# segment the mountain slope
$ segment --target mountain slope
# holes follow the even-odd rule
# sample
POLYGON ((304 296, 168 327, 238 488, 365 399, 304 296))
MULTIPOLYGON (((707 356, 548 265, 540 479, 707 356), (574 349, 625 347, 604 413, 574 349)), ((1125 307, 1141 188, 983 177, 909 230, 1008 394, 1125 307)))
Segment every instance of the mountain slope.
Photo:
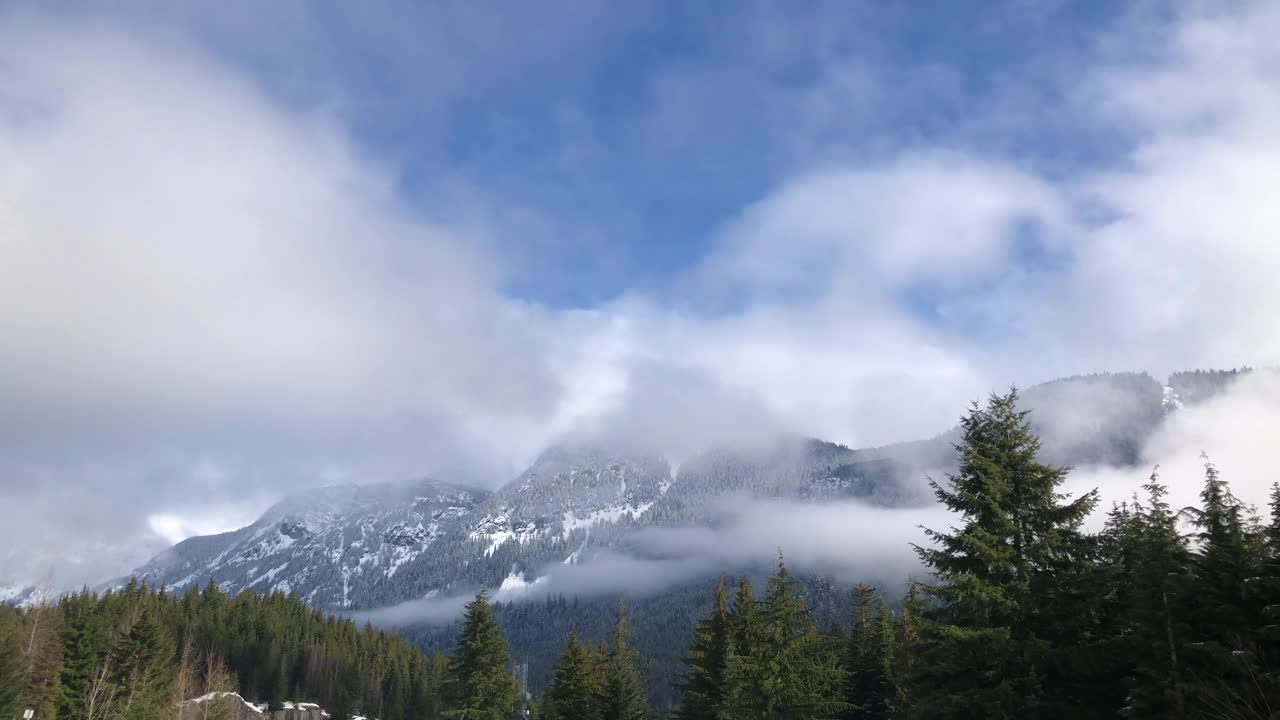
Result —
MULTIPOLYGON (((947 472, 952 467, 954 430, 931 439, 859 450, 817 440, 787 438, 765 447, 713 449, 685 461, 676 472, 664 458, 599 447, 564 446, 548 449, 527 470, 495 492, 466 489, 426 480, 408 484, 336 487, 302 494, 276 505, 252 525, 227 534, 190 538, 156 557, 135 573, 144 581, 178 588, 212 579, 231 592, 248 588, 294 592, 314 606, 337 609, 372 608, 424 597, 448 596, 534 580, 543 568, 556 563, 585 562, 604 549, 624 547, 634 531, 653 526, 711 525, 717 518, 717 502, 729 495, 821 502, 854 497, 874 505, 907 507, 931 503, 922 478, 947 472)), ((1133 463, 1145 439, 1156 429, 1178 394, 1143 373, 1073 377, 1026 389, 1023 400, 1043 436, 1046 458, 1060 464, 1133 463)))

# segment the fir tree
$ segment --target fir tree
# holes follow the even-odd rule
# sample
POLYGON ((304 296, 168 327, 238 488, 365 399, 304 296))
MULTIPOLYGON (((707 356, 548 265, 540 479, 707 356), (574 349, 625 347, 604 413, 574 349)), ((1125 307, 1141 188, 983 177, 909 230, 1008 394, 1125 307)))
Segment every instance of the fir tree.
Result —
POLYGON ((863 583, 854 588, 855 604, 845 656, 845 682, 844 697, 849 706, 844 715, 850 720, 882 720, 888 717, 889 705, 893 695, 891 675, 893 669, 892 646, 892 625, 886 609, 876 595, 875 588, 863 583))
POLYGON ((24 684, 24 668, 20 638, 20 627, 17 614, 0 607, 0 718, 13 718, 18 716, 20 698, 24 684))
POLYGON ((55 716, 55 708, 61 694, 61 676, 64 658, 62 631, 63 613, 62 608, 41 603, 27 612, 29 626, 24 628, 22 641, 25 645, 26 673, 22 703, 23 707, 33 709, 37 718, 51 718, 55 716))
POLYGON ((759 636, 751 643, 748 654, 731 654, 727 669, 728 689, 726 700, 720 712, 720 720, 777 720, 781 718, 804 720, 830 717, 846 707, 838 697, 841 679, 838 648, 830 637, 819 632, 806 602, 799 594, 798 585, 780 559, 777 570, 769 581, 766 596, 759 611, 759 636))
POLYGON ((1072 501, 1058 491, 1068 471, 1037 462, 1040 442, 1031 429, 1026 412, 1017 410, 1018 392, 1014 389, 1004 395, 992 395, 984 409, 976 404, 962 421, 959 468, 946 485, 930 482, 937 499, 960 518, 962 525, 953 533, 925 530, 935 547, 915 547, 937 580, 929 592, 938 602, 928 611, 913 695, 915 715, 932 718, 1069 716, 1043 684, 1049 645, 1045 617, 1038 611, 1057 583, 1083 572, 1084 559, 1079 556, 1079 526, 1097 501, 1094 491, 1072 501))
POLYGON ((546 692, 542 705, 542 717, 548 720, 598 720, 600 716, 599 695, 599 678, 592 654, 578 640, 574 630, 556 665, 552 682, 546 692))
POLYGON ((1191 582, 1194 599, 1192 620, 1195 641, 1187 646, 1186 664, 1197 681, 1189 684, 1193 705, 1206 711, 1221 712, 1226 705, 1237 708, 1258 704, 1266 706, 1269 698, 1257 697, 1260 684, 1257 675, 1264 671, 1259 665, 1256 635, 1264 624, 1265 590, 1263 556, 1266 533, 1246 518, 1246 508, 1233 494, 1212 463, 1203 453, 1205 478, 1201 494, 1202 506, 1191 513, 1198 532, 1199 552, 1193 557, 1191 582))
POLYGON ((909 583, 901 604, 902 615, 896 645, 894 668, 894 676, 898 680, 895 684, 895 695, 893 705, 898 711, 911 707, 911 697, 908 683, 901 680, 913 677, 916 670, 916 659, 921 641, 920 625, 927 606, 920 583, 913 579, 909 583))
POLYGON ((66 614, 63 643, 65 656, 60 678, 60 695, 56 711, 59 717, 96 719, 90 711, 91 706, 100 708, 102 704, 95 695, 103 690, 102 679, 109 647, 110 633, 107 618, 97 610, 97 599, 86 590, 76 596, 62 601, 66 614))
POLYGON ((750 580, 744 576, 738 579, 732 610, 728 619, 729 632, 731 640, 731 655, 744 656, 751 654, 756 644, 760 642, 763 632, 759 615, 759 609, 750 580))
POLYGON ((607 661, 600 690, 599 705, 601 720, 647 720, 651 713, 646 701, 640 671, 638 667, 639 655, 629 646, 630 634, 627 626, 625 606, 620 603, 617 623, 615 627, 612 643, 608 648, 607 661))
POLYGON ((1147 494, 1146 506, 1135 502, 1132 514, 1113 514, 1114 527, 1123 553, 1121 570, 1131 582, 1119 585, 1129 593, 1121 631, 1132 644, 1133 685, 1124 704, 1124 715, 1135 718, 1177 718, 1186 716, 1185 672, 1182 651, 1187 631, 1188 599, 1186 574, 1192 558, 1185 540, 1178 532, 1177 518, 1165 498, 1167 490, 1154 471, 1145 487, 1147 494))
POLYGON ((1249 594, 1245 588, 1246 581, 1258 575, 1261 569, 1250 542, 1244 516, 1245 508, 1232 494, 1228 485, 1220 476, 1215 466, 1204 455, 1205 480, 1201 495, 1202 507, 1193 513, 1195 523, 1199 530, 1197 537, 1201 548, 1194 564, 1196 591, 1201 600, 1199 604, 1204 616, 1199 623, 1204 627, 1218 628, 1216 640, 1226 647, 1239 650, 1246 643, 1253 617, 1249 594))
POLYGON ((509 720, 515 713, 518 702, 518 685, 506 668, 510 660, 507 644, 500 634, 485 592, 481 591, 466 607, 460 644, 449 662, 449 683, 448 692, 450 707, 444 716, 461 720, 509 720))
POLYGON ((1258 630, 1259 662, 1264 666, 1269 677, 1274 678, 1280 674, 1280 483, 1274 483, 1270 491, 1270 519, 1265 530, 1266 543, 1263 554, 1264 558, 1260 618, 1258 630))
POLYGON ((175 669, 173 641, 155 620, 150 611, 144 611, 114 648, 111 661, 112 679, 119 693, 119 713, 131 720, 157 720, 169 716, 170 694, 175 669))
POLYGON ((710 611, 698 624, 688 654, 684 659, 685 670, 676 684, 682 698, 682 704, 675 714, 676 720, 716 720, 725 696, 725 671, 731 649, 729 604, 729 594, 725 579, 722 574, 715 587, 713 606, 710 611))

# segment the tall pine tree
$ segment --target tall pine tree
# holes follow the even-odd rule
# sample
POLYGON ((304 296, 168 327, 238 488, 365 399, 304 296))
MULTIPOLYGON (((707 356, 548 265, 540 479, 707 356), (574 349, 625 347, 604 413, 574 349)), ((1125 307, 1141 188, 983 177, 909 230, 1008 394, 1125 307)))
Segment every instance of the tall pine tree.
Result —
POLYGON ((849 720, 884 720, 889 717, 890 704, 894 695, 892 676, 894 667, 893 646, 893 626, 888 610, 879 599, 874 588, 861 583, 854 588, 855 604, 845 656, 844 700, 850 705, 844 716, 849 720))
POLYGON ((725 672, 731 648, 729 602, 729 593, 723 574, 716 583, 713 605, 709 613, 697 625, 687 656, 683 660, 685 668, 676 684, 682 698, 682 704, 674 715, 679 720, 716 720, 725 696, 725 672))
POLYGON ((601 720, 647 720, 652 714, 647 704, 639 666, 640 659, 639 654, 629 646, 630 636, 627 624, 625 606, 620 603, 617 620, 612 640, 607 650, 607 660, 600 688, 599 707, 601 720))
POLYGON ((509 720, 515 715, 518 703, 518 684, 508 668, 510 660, 507 643, 501 635, 485 592, 481 591, 466 607, 460 644, 448 663, 449 685, 447 689, 449 708, 445 713, 446 717, 461 720, 509 720))
POLYGON ((1179 533, 1177 517, 1166 499, 1167 490, 1154 471, 1145 487, 1147 494, 1146 504, 1135 502, 1131 513, 1113 512, 1110 529, 1120 541, 1122 576, 1115 577, 1117 587, 1127 594, 1126 605, 1119 630, 1130 645, 1129 659, 1132 664, 1131 687, 1123 705, 1125 716, 1135 718, 1180 718, 1186 716, 1186 674, 1183 648, 1188 630, 1187 622, 1189 601, 1187 575, 1192 556, 1185 540, 1179 533))
MULTIPOLYGON (((962 526, 952 532, 925 530, 934 547, 915 547, 937 581, 928 589, 937 603, 926 613, 919 663, 913 682, 914 716, 934 718, 1009 718, 1070 717, 1076 712, 1043 681, 1049 665, 1050 636, 1059 632, 1041 612, 1059 584, 1083 573, 1087 559, 1080 556, 1080 524, 1097 502, 1094 491, 1072 500, 1059 492, 1068 471, 1038 462, 1039 442, 1024 411, 1019 411, 1017 390, 991 396, 984 408, 976 404, 961 421, 963 437, 959 447, 959 469, 945 484, 930 482, 939 501, 958 516, 962 526)), ((1061 624, 1072 608, 1054 608, 1053 624, 1061 624)), ((1069 618, 1083 626, 1085 618, 1069 618)))
POLYGON ((831 717, 845 708, 845 703, 839 699, 842 673, 836 639, 819 631, 805 600, 799 593, 799 585, 779 558, 778 569, 769 580, 766 596, 759 610, 758 637, 752 640, 746 654, 735 653, 730 656, 727 671, 727 696, 720 713, 721 720, 812 720, 831 717))
POLYGON ((601 711, 599 702, 600 692, 600 680, 593 654, 580 643, 576 631, 571 632, 570 638, 556 665, 552 681, 543 698, 541 718, 545 720, 599 720, 601 711))
POLYGON ((24 685, 25 673, 20 638, 20 627, 18 614, 8 608, 0 607, 0 718, 13 718, 18 716, 20 698, 24 685))

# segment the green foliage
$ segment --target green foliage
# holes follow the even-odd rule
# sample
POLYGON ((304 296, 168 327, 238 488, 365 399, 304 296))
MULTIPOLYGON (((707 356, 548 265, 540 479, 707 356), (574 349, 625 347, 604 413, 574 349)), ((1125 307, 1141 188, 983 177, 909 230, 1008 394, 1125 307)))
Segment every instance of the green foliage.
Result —
POLYGON ((173 717, 174 704, 212 691, 241 691, 250 699, 264 698, 270 693, 390 720, 440 717, 444 667, 442 658, 429 659, 395 635, 357 626, 308 607, 298 599, 280 594, 244 593, 230 598, 213 585, 176 596, 132 583, 120 591, 97 594, 85 591, 62 598, 56 606, 40 606, 24 612, 0 607, 0 676, 4 683, 0 698, 9 703, 9 632, 19 640, 18 704, 35 709, 38 717, 95 720, 159 720, 173 717))
POLYGON ((729 594, 724 575, 717 581, 712 608, 698 625, 684 663, 685 669, 676 685, 682 697, 682 703, 674 716, 679 720, 715 720, 722 708, 726 692, 726 670, 731 647, 729 603, 729 594))
POLYGON ((6 608, 0 608, 0 718, 12 718, 17 716, 24 684, 24 669, 20 639, 20 617, 18 613, 6 608))
POLYGON ((599 706, 601 720, 647 720, 652 714, 647 704, 639 666, 641 658, 630 646, 630 635, 627 625, 625 606, 620 604, 618 618, 612 642, 607 649, 607 658, 600 687, 599 706))
POLYGON ((888 609, 877 596, 875 588, 864 584, 855 587, 855 609, 852 619, 845 658, 844 698, 849 706, 845 713, 847 720, 882 720, 888 717, 891 706, 897 695, 894 677, 896 663, 895 644, 896 628, 888 609))
POLYGON ((575 630, 558 661, 554 671, 554 677, 543 698, 541 717, 547 720, 593 720, 600 717, 600 681, 597 659, 579 641, 575 630))
POLYGON ((927 613, 920 644, 920 670, 912 680, 915 711, 927 717, 1061 717, 1069 714, 1055 688, 1043 684, 1051 662, 1050 645, 1064 625, 1075 625, 1074 607, 1058 607, 1054 618, 1040 612, 1041 603, 1060 594, 1064 581, 1084 574, 1086 560, 1079 526, 1096 502, 1095 492, 1070 501, 1058 493, 1068 471, 1038 463, 1039 440, 1033 433, 1025 411, 1018 411, 1018 393, 1015 389, 1004 395, 992 395, 984 408, 976 405, 961 421, 960 467, 947 484, 931 483, 937 498, 963 522, 955 532, 925 531, 936 547, 917 547, 917 552, 938 581, 928 590, 937 603, 927 613))
MULTIPOLYGON (((959 521, 950 532, 928 532, 934 546, 916 549, 935 577, 929 588, 911 583, 895 614, 868 586, 858 586, 842 664, 844 684, 809 696, 843 699, 842 718, 1275 718, 1280 704, 1280 484, 1272 488, 1270 525, 1263 526, 1207 461, 1200 506, 1175 512, 1166 498, 1168 492, 1154 471, 1140 500, 1114 506, 1100 534, 1082 533, 1081 522, 1096 501, 1092 493, 1073 500, 1058 491, 1067 472, 1038 461, 1039 442, 1012 392, 973 409, 962 422, 959 471, 933 490, 959 521)), ((755 601, 744 582, 728 616, 713 611, 697 629, 687 663, 684 713, 702 706, 706 672, 698 674, 722 619, 728 636, 727 693, 719 718, 833 717, 830 704, 816 715, 798 711, 794 667, 808 677, 831 679, 826 661, 810 664, 822 651, 792 652, 801 639, 819 636, 804 617, 813 610, 798 602, 781 568, 762 604, 755 601)), ((725 590, 718 589, 715 608, 722 607, 725 590)))
POLYGON ((481 591, 466 607, 462 637, 458 648, 449 661, 448 709, 444 716, 461 720, 508 720, 515 715, 519 699, 517 682, 508 669, 510 660, 507 644, 500 634, 485 592, 481 591))
POLYGON ((780 718, 806 720, 831 717, 846 706, 838 697, 842 674, 837 639, 819 632, 808 604, 798 591, 799 586, 780 559, 776 572, 769 580, 765 599, 757 611, 748 590, 734 608, 741 640, 731 652, 727 665, 727 693, 720 715, 721 720, 773 720, 780 718))

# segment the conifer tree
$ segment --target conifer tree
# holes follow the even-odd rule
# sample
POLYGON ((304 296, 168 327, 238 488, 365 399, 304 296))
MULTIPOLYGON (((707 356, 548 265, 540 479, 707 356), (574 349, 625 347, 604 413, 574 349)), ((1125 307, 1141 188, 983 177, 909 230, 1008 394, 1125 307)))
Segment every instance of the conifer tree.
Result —
POLYGON ((921 640, 920 629, 921 620, 927 607, 921 584, 912 578, 902 601, 902 615, 895 647, 894 675, 896 680, 893 706, 900 713, 911 706, 910 686, 903 680, 913 677, 916 669, 916 658, 921 640))
POLYGON ((1201 495, 1202 506, 1193 513, 1200 549, 1194 564, 1196 591, 1200 600, 1198 604, 1203 615, 1199 622, 1204 628, 1217 628, 1215 640, 1227 648, 1240 649, 1246 641, 1253 618, 1251 598, 1245 583, 1260 573, 1260 563, 1251 545, 1244 515, 1244 505, 1234 497, 1227 483, 1204 455, 1205 480, 1201 495))
POLYGON ((897 669, 898 651, 896 639, 897 633, 897 622, 888 606, 882 602, 880 604, 878 620, 880 641, 879 648, 879 672, 881 677, 884 717, 891 717, 896 709, 896 701, 898 697, 897 669))
POLYGON ((731 655, 745 656, 751 654, 755 645, 761 641, 762 630, 758 604, 750 581, 746 576, 739 578, 735 591, 733 606, 728 619, 729 633, 731 640, 731 655))
MULTIPOLYGON (((934 547, 915 547, 937 581, 929 590, 937 602, 928 612, 913 691, 915 716, 938 718, 997 717, 1037 718, 1071 716, 1044 684, 1051 633, 1039 608, 1058 589, 1056 585, 1084 572, 1085 558, 1080 557, 1079 526, 1097 501, 1094 491, 1072 500, 1058 492, 1068 471, 1037 462, 1040 440, 1033 434, 1026 412, 1017 409, 1018 393, 1015 389, 1004 395, 991 395, 985 408, 976 405, 961 421, 962 440, 959 446, 959 470, 944 484, 930 481, 937 499, 959 517, 960 527, 953 532, 925 530, 934 547)), ((1085 630, 1085 618, 1070 618, 1085 630)))
POLYGON ((571 634, 570 638, 556 665, 552 681, 545 694, 542 705, 542 717, 548 720, 600 720, 599 679, 592 653, 580 643, 575 629, 571 634))
POLYGON ((118 712, 131 720, 158 720, 169 715, 170 692, 175 672, 173 643, 165 630, 155 620, 150 611, 144 611, 113 650, 111 664, 114 683, 119 694, 118 712))
POLYGON ((1268 697, 1257 697, 1262 684, 1258 676, 1267 671, 1258 664, 1258 635, 1264 626, 1265 607, 1264 552, 1266 532, 1246 517, 1247 507, 1235 497, 1215 466, 1203 454, 1205 478, 1200 498, 1202 505, 1191 513, 1197 532, 1198 550, 1192 561, 1191 592, 1194 598, 1191 617, 1194 641, 1187 646, 1186 665, 1196 681, 1188 684, 1193 706, 1199 711, 1223 712, 1224 705, 1239 708, 1254 704, 1269 705, 1268 697))
POLYGON ((108 654, 110 634, 107 618, 97 610, 97 600, 87 590, 62 602, 66 611, 63 642, 66 656, 60 676, 60 694, 57 709, 58 717, 98 719, 90 717, 90 706, 102 707, 95 695, 103 690, 102 677, 108 654))
POLYGON ((676 720, 716 720, 725 695, 725 671, 731 649, 729 602, 729 594, 725 578, 722 574, 716 584, 712 608, 696 627, 688 655, 683 659, 685 669, 676 684, 682 698, 682 704, 675 714, 676 720))
POLYGON ((844 712, 847 720, 881 720, 887 718, 891 699, 892 646, 892 627, 885 608, 877 596, 875 588, 861 583, 854 588, 855 604, 845 656, 844 700, 851 706, 844 712))
POLYGON ((507 669, 510 659, 507 645, 500 633, 485 592, 481 591, 466 607, 459 647, 449 661, 449 681, 448 692, 450 707, 444 716, 461 720, 509 720, 515 714, 518 702, 518 685, 507 669))
POLYGON ((1134 718, 1177 718, 1186 716, 1185 662, 1181 655, 1187 631, 1188 602, 1186 574, 1192 558, 1185 540, 1178 531, 1178 519, 1165 498, 1167 490, 1154 471, 1145 487, 1147 494, 1146 505, 1135 502, 1132 514, 1114 513, 1113 522, 1124 553, 1122 570, 1130 582, 1119 586, 1129 594, 1121 630, 1132 644, 1133 679, 1124 706, 1126 716, 1134 718))
POLYGON ((18 716, 19 702, 24 683, 24 669, 20 638, 20 628, 17 613, 7 612, 8 608, 0 608, 0 718, 13 718, 18 716))
POLYGON ((842 673, 838 649, 831 636, 819 632, 807 603, 799 594, 799 586, 779 557, 778 569, 769 580, 767 593, 759 611, 759 637, 753 641, 747 654, 731 654, 727 669, 728 687, 727 697, 720 713, 721 720, 776 720, 782 718, 805 720, 831 717, 846 707, 839 697, 842 673))
POLYGON ((1280 676, 1280 483, 1272 483, 1269 499, 1270 519, 1265 529, 1264 566, 1261 593, 1261 607, 1258 634, 1260 662, 1267 670, 1268 675, 1272 677, 1280 676))
POLYGON ((60 678, 64 659, 62 636, 63 608, 57 606, 40 603, 27 612, 28 625, 23 628, 23 637, 26 672, 22 701, 23 707, 33 709, 37 718, 52 718, 61 692, 60 678))
POLYGON ((612 642, 608 648, 607 661, 599 695, 600 720, 647 720, 652 714, 647 704, 640 671, 638 667, 639 655, 629 645, 630 636, 626 620, 626 607, 620 603, 617 623, 615 627, 612 642))

